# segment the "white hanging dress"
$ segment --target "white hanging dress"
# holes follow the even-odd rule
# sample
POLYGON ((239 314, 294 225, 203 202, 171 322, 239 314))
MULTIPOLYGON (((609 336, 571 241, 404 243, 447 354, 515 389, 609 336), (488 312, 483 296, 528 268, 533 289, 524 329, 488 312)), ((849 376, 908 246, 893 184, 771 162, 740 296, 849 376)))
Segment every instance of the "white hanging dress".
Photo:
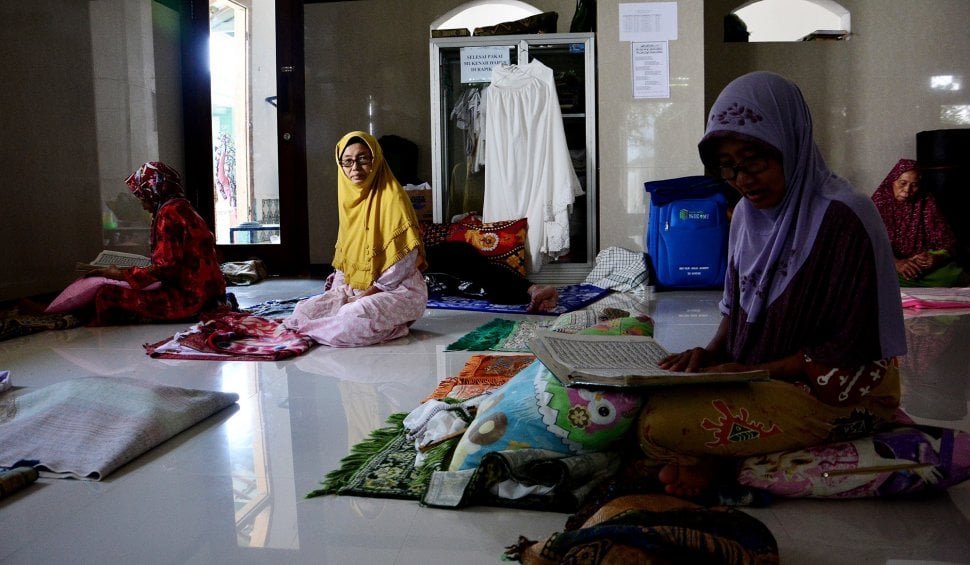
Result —
POLYGON ((483 221, 489 222, 528 218, 528 251, 531 272, 538 272, 543 264, 569 252, 569 211, 575 197, 583 194, 582 187, 573 167, 568 149, 552 70, 536 59, 526 64, 496 66, 492 72, 492 83, 485 89, 483 108, 485 126, 480 141, 484 141, 485 191, 483 221))

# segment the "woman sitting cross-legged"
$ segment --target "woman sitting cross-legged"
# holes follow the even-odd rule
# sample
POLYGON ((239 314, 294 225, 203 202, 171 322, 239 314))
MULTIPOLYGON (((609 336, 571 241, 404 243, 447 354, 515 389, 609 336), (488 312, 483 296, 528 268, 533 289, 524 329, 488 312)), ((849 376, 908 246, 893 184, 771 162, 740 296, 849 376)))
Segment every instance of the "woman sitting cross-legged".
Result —
POLYGON ((326 292, 298 303, 293 314, 283 320, 286 327, 311 337, 318 343, 338 347, 351 347, 371 345, 408 335, 410 324, 422 316, 427 305, 427 290, 422 273, 426 263, 417 219, 409 198, 384 159, 382 149, 374 137, 362 131, 347 133, 337 144, 335 157, 338 168, 338 204, 339 228, 333 265, 336 270, 328 279, 326 292))
POLYGON ((714 102, 699 150, 703 163, 742 195, 732 220, 729 239, 729 265, 720 306, 723 317, 710 344, 670 356, 660 362, 665 369, 690 372, 767 369, 771 380, 747 384, 682 386, 648 393, 639 423, 639 442, 647 457, 661 464, 659 478, 670 495, 697 496, 718 481, 735 481, 738 463, 744 458, 871 434, 876 425, 892 421, 900 401, 900 386, 895 357, 906 353, 899 289, 889 241, 873 202, 828 169, 815 143, 810 112, 797 85, 774 73, 754 72, 732 81, 714 102))
POLYGON ((953 258, 957 243, 955 235, 942 214, 933 195, 921 188, 919 167, 916 161, 908 159, 900 159, 873 194, 872 198, 884 222, 890 238, 900 285, 907 287, 945 287, 966 286, 970 281, 970 277, 953 258))
MULTIPOLYGON (((121 268, 116 266, 102 267, 88 271, 84 278, 72 284, 47 308, 47 312, 62 312, 89 288, 95 288, 93 297, 94 317, 91 325, 107 325, 190 320, 197 319, 202 312, 226 308, 225 280, 218 262, 213 233, 185 196, 178 172, 162 162, 147 162, 126 180, 129 190, 152 215, 150 238, 151 264, 146 267, 121 268)), ((87 300, 79 305, 82 310, 89 310, 91 305, 87 300)))

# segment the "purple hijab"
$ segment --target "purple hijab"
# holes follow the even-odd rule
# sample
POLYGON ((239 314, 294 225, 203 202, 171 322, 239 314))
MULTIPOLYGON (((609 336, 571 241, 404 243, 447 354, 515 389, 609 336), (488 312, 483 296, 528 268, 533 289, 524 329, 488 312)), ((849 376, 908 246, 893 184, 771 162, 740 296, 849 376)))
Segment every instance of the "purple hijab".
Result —
MULTIPOLYGON (((711 109, 706 132, 699 145, 702 160, 709 164, 717 139, 735 134, 766 143, 781 153, 787 190, 780 204, 771 209, 757 210, 745 198, 737 205, 732 219, 729 240, 729 263, 737 267, 741 308, 746 312, 749 323, 760 320, 768 306, 783 293, 810 253, 829 203, 834 200, 844 203, 859 217, 872 242, 877 272, 880 341, 883 357, 890 357, 906 353, 900 295, 891 247, 881 219, 870 198, 854 191, 851 185, 828 168, 814 141, 810 111, 797 85, 782 76, 768 72, 754 72, 739 77, 725 87, 711 109)), ((720 306, 726 315, 734 305, 730 290, 726 288, 720 306)))

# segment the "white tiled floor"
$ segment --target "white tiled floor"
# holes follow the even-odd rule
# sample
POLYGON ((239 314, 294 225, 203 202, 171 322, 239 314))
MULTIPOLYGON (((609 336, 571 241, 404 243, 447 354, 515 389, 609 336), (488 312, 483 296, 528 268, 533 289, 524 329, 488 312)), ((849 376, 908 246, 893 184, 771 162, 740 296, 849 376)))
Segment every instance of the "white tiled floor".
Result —
MULTIPOLYGON (((152 360, 144 354, 141 344, 166 338, 184 325, 90 328, 41 333, 0 343, 0 369, 10 369, 15 385, 34 387, 88 375, 123 375, 180 386, 239 392, 238 407, 225 411, 152 450, 101 482, 42 479, 24 492, 0 502, 0 563, 247 563, 464 564, 497 563, 504 548, 522 535, 536 539, 562 529, 567 515, 481 507, 452 511, 423 508, 411 501, 346 497, 303 498, 344 455, 392 412, 409 411, 443 378, 456 373, 465 360, 461 353, 443 353, 443 347, 495 315, 430 309, 406 338, 381 346, 344 351, 320 346, 301 358, 275 363, 152 360)), ((913 500, 777 501, 768 508, 747 510, 771 528, 779 543, 783 564, 970 563, 970 482, 941 495, 913 500)), ((904 366, 904 406, 920 421, 970 430, 970 312, 960 316, 907 319, 912 352, 904 366)), ((655 294, 642 306, 655 317, 658 340, 672 351, 707 342, 715 327, 717 292, 669 292, 655 294)), ((272 281, 234 289, 243 307, 272 298, 290 298, 318 291, 318 280, 272 281)))

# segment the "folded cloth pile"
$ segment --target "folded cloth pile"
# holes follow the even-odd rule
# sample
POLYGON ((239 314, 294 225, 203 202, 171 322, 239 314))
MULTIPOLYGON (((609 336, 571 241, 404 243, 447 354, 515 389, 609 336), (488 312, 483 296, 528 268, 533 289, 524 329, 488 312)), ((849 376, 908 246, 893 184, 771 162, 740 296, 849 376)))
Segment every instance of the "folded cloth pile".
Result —
POLYGON ((245 261, 221 263, 220 268, 228 284, 240 286, 246 286, 260 281, 268 277, 269 273, 263 261, 255 259, 245 261))

